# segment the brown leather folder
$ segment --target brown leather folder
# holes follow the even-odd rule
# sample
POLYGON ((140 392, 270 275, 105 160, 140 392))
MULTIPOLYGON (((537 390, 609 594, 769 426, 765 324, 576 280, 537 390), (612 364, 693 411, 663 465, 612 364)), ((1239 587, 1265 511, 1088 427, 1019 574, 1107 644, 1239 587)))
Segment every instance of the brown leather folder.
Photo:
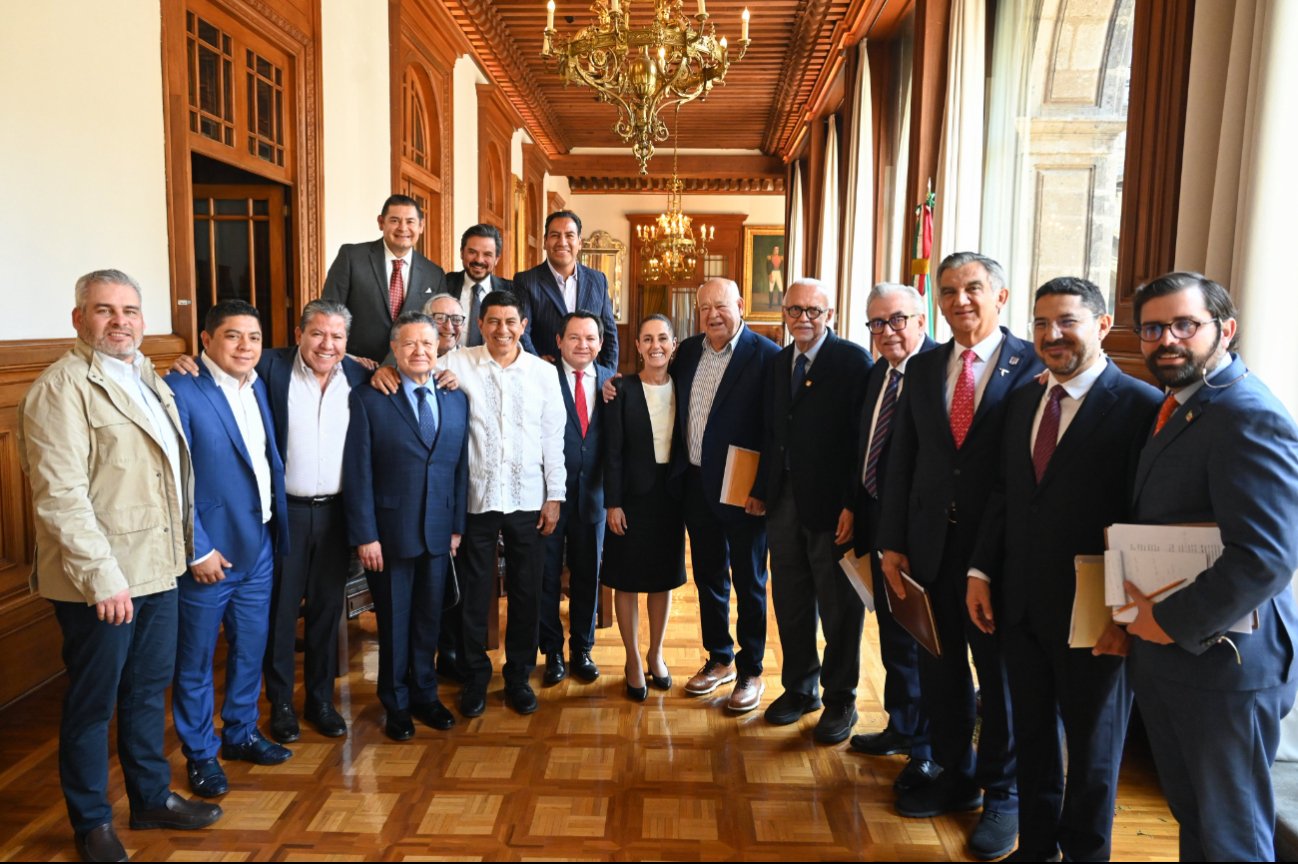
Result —
POLYGON ((941 657, 941 647, 929 595, 925 588, 903 572, 902 577, 905 587, 906 595, 904 599, 898 597, 890 584, 885 580, 886 592, 889 609, 896 621, 923 647, 935 657, 941 657))

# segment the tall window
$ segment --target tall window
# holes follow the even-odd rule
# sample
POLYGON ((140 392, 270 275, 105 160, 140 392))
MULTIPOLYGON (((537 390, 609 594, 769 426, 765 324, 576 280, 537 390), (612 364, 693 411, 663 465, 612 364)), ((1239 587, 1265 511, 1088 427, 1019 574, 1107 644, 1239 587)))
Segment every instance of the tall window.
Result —
POLYGON ((402 79, 401 156, 401 191, 415 199, 425 213, 425 230, 420 241, 420 251, 434 260, 442 258, 442 148, 440 114, 427 73, 414 63, 406 66, 402 79))

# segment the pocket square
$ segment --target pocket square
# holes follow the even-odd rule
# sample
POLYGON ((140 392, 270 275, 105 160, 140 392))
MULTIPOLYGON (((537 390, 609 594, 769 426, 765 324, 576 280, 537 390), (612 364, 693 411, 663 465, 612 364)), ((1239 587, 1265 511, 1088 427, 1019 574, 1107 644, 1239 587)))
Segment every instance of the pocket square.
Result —
POLYGON ((426 287, 423 293, 427 294, 431 294, 433 292, 433 288, 431 287, 426 287))

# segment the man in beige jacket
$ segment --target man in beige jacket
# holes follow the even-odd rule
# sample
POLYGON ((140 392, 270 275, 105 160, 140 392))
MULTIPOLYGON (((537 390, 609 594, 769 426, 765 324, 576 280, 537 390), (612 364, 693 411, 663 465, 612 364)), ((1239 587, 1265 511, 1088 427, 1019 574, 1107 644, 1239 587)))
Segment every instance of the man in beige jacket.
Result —
POLYGON ((20 459, 31 484, 35 514, 36 561, 31 588, 52 601, 61 630, 68 683, 60 727, 59 775, 80 856, 87 861, 126 861, 126 853, 114 831, 108 794, 108 726, 116 707, 119 751, 130 807, 131 828, 198 829, 212 824, 222 815, 219 806, 184 799, 170 790, 170 767, 164 753, 165 691, 174 673, 177 626, 177 577, 185 571, 192 530, 192 485, 190 459, 172 394, 139 349, 144 330, 139 285, 119 270, 101 270, 78 279, 72 321, 79 337, 72 348, 37 379, 19 406, 20 459))

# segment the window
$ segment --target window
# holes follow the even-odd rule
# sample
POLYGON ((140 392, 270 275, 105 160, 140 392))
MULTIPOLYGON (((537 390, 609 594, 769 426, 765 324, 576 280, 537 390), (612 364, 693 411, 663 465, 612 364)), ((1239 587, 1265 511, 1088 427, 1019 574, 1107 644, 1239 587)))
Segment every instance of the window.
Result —
POLYGON ((234 128, 233 84, 233 49, 231 36, 191 11, 186 16, 188 67, 189 131, 229 146, 233 146, 234 128))

